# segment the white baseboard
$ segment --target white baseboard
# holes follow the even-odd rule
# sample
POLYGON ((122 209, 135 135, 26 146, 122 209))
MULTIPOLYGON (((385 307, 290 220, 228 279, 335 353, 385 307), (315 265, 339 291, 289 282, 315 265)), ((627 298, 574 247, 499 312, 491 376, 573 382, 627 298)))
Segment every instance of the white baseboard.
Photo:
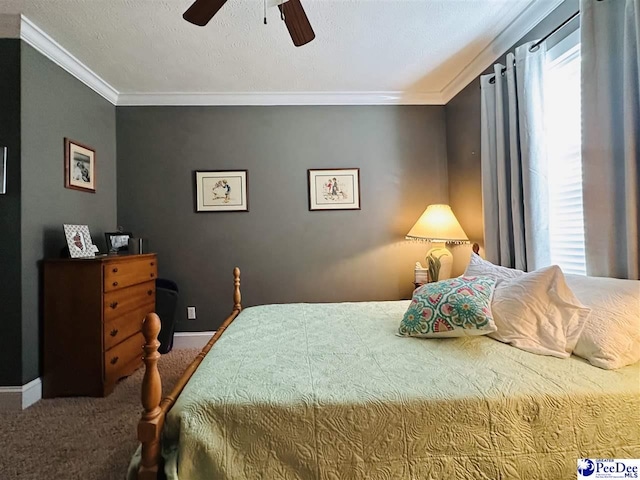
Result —
MULTIPOLYGON (((0 411, 16 411, 25 409, 42 399, 42 384, 40 378, 37 378, 22 386, 0 387, 0 411)), ((215 333, 215 331, 206 331, 204 332, 175 332, 174 337, 173 349, 184 349, 203 348, 215 333)))
POLYGON ((215 331, 207 331, 203 332, 175 332, 174 337, 173 348, 178 349, 203 348, 215 333, 215 331))
POLYGON ((0 387, 0 411, 8 411, 25 409, 39 401, 42 397, 42 384, 40 378, 37 378, 22 386, 12 387, 0 387))

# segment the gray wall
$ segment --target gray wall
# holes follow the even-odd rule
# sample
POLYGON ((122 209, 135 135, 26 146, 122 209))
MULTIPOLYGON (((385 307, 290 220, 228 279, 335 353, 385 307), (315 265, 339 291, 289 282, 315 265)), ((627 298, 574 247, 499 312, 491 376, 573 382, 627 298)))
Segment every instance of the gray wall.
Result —
POLYGON ((103 98, 29 46, 23 43, 21 59, 22 85, 22 357, 23 366, 22 382, 25 383, 39 376, 40 274, 39 260, 49 257, 58 257, 66 243, 62 230, 62 223, 88 224, 94 241, 104 252, 105 246, 103 231, 115 228, 117 216, 115 107, 103 98), (64 140, 66 136, 96 149, 96 193, 92 194, 64 188, 64 140))
MULTIPOLYGON (((449 178, 449 198, 453 210, 470 239, 478 242, 483 246, 484 239, 483 232, 480 154, 481 150, 480 97, 480 83, 479 76, 446 105, 446 125, 449 178)), ((542 37, 558 26, 579 9, 579 0, 565 0, 544 20, 512 46, 509 51, 522 44, 542 37)), ((575 21, 549 40, 550 45, 575 29, 579 22, 575 21)), ((454 274, 461 273, 467 265, 461 260, 468 258, 463 255, 455 255, 454 274)), ((506 53, 486 68, 484 75, 493 71, 493 63, 499 62, 505 65, 506 53)))
POLYGON ((2 241, 0 245, 0 386, 21 384, 21 300, 20 221, 21 217, 20 174, 20 41, 16 39, 0 39, 0 146, 8 146, 7 173, 7 193, 0 196, 0 232, 2 232, 2 241))
POLYGON ((177 330, 210 330, 216 328, 231 310, 232 268, 237 264, 242 270, 244 305, 286 302, 314 302, 397 299, 411 296, 414 262, 423 258, 428 246, 404 241, 404 236, 428 204, 448 201, 444 107, 405 107, 383 106, 351 107, 312 107, 117 107, 118 179, 118 223, 149 240, 151 249, 159 254, 160 275, 177 281, 181 292, 177 330), (194 213, 194 170, 248 169, 250 213, 194 213), (307 168, 359 167, 361 172, 361 211, 312 212, 308 211, 307 168), (197 306, 197 321, 186 321, 186 305, 197 306))

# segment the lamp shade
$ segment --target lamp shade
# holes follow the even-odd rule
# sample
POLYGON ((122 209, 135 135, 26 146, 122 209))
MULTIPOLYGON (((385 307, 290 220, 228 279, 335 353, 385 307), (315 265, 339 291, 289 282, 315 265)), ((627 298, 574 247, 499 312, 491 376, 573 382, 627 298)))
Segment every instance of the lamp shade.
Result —
POLYGON ((468 238, 452 211, 450 205, 440 204, 434 204, 428 206, 424 212, 405 237, 408 239, 420 239, 435 242, 450 242, 463 243, 468 242, 468 238))

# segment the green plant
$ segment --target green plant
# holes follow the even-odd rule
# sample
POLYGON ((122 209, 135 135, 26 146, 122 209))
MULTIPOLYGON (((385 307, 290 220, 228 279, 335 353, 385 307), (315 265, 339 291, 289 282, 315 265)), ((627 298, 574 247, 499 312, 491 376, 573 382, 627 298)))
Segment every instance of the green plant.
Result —
POLYGON ((443 255, 436 257, 432 254, 425 257, 428 265, 428 269, 430 281, 436 282, 438 281, 439 273, 441 267, 441 263, 440 259, 443 255))

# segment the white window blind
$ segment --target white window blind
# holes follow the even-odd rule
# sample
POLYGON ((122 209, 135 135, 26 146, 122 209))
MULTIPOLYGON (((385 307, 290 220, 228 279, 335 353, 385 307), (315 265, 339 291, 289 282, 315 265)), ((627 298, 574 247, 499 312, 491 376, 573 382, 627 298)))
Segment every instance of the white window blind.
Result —
POLYGON ((548 144, 549 172, 549 212, 551 260, 553 264, 559 265, 565 273, 586 275, 582 181, 581 136, 580 69, 580 48, 578 32, 574 32, 548 52, 545 76, 545 127, 548 144))

